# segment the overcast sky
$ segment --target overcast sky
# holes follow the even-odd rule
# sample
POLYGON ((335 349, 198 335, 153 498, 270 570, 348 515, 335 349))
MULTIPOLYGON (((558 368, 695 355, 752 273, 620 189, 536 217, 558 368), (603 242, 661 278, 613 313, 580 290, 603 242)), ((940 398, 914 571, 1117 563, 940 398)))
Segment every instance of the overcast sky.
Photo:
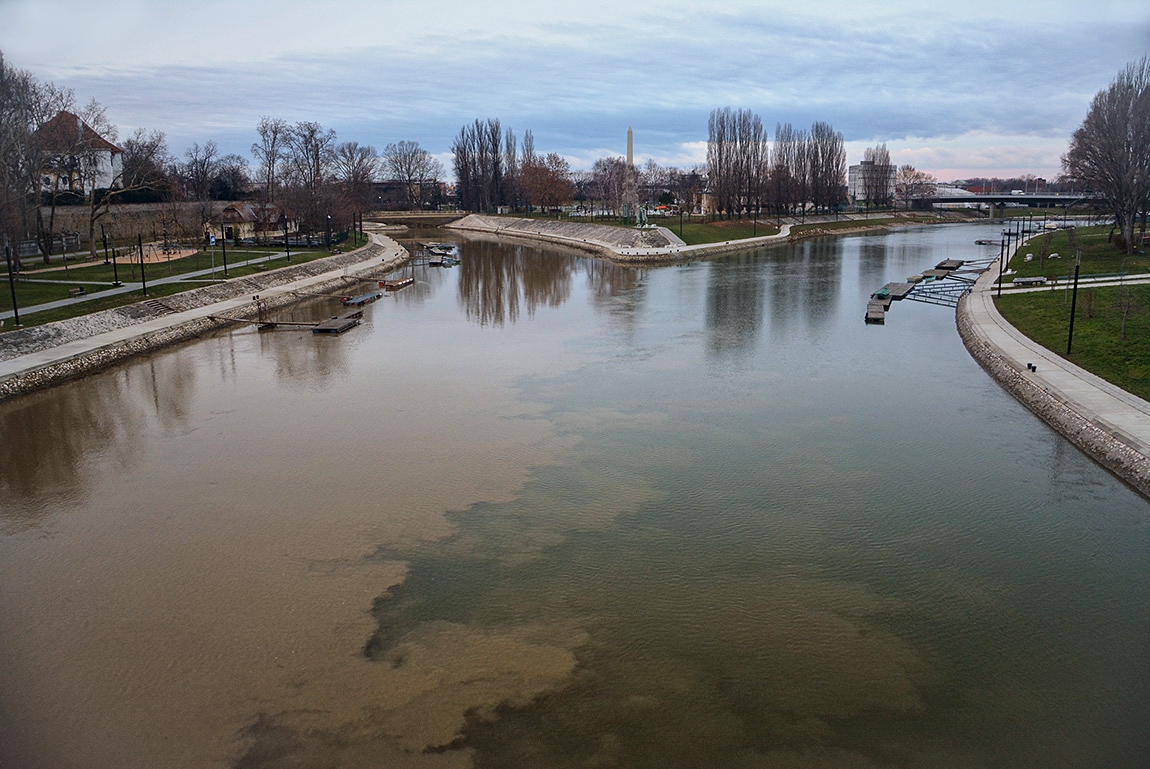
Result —
POLYGON ((181 155, 192 142, 216 141, 223 151, 248 155, 260 116, 317 121, 340 138, 382 148, 393 141, 414 140, 449 164, 451 141, 465 122, 494 116, 517 133, 532 129, 537 151, 561 153, 579 170, 605 155, 625 153, 626 127, 634 127, 636 160, 683 166, 704 161, 708 116, 715 107, 751 108, 772 131, 779 121, 806 129, 816 119, 831 123, 846 139, 849 162, 857 162, 866 146, 885 141, 893 158, 948 180, 967 176, 1056 175, 1070 133, 1081 123, 1091 99, 1126 64, 1150 52, 1150 4, 1146 0, 996 1, 936 2, 688 2, 464 0, 275 0, 0 0, 0 47, 8 64, 74 90, 80 105, 93 98, 105 106, 123 138, 138 127, 164 131, 173 154, 181 155))

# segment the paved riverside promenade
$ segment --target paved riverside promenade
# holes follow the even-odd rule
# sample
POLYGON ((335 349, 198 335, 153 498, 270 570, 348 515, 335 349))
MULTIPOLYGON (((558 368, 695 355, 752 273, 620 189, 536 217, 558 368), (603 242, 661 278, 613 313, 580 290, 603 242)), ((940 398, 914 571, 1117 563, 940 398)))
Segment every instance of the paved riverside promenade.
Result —
POLYGON ((973 289, 959 304, 956 320, 960 334, 973 357, 1002 385, 1036 414, 1088 455, 1146 496, 1150 498, 1150 403, 1094 375, 1026 337, 1003 318, 994 303, 996 267, 980 275, 973 289))
POLYGON ((217 316, 247 317, 256 315, 255 294, 270 309, 298 302, 301 294, 334 290, 353 281, 389 271, 409 258, 408 252, 391 238, 371 232, 372 243, 347 254, 330 257, 169 296, 156 300, 166 311, 157 312, 147 301, 76 318, 0 334, 0 401, 96 371, 137 354, 207 333, 229 324, 217 316))

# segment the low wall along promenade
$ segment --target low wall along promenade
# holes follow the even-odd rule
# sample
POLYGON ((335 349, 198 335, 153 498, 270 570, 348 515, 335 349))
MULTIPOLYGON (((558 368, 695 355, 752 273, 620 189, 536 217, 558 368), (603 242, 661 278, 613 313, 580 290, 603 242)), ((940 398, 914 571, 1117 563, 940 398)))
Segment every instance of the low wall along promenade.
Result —
POLYGON ((277 309, 309 298, 296 292, 305 288, 308 293, 341 292, 360 279, 377 277, 389 273, 409 258, 408 252, 389 238, 375 234, 372 243, 346 254, 337 255, 168 296, 154 302, 145 301, 56 322, 7 332, 0 337, 0 401, 93 373, 134 356, 211 333, 233 324, 217 315, 255 319, 259 308, 253 297, 258 295, 265 310, 277 309))

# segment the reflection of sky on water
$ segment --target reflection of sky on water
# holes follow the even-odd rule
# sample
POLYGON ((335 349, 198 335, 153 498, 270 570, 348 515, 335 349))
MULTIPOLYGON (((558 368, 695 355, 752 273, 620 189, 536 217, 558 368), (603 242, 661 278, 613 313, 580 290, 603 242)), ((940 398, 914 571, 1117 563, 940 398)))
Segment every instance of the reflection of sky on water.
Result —
POLYGON ((1146 612, 1135 611, 1148 584, 1146 504, 1070 448, 986 378, 960 346, 949 309, 900 302, 880 328, 862 324, 866 295, 973 243, 975 228, 940 228, 783 246, 691 265, 636 270, 526 246, 463 240, 463 264, 450 270, 414 268, 418 288, 370 304, 363 327, 337 338, 239 332, 172 351, 0 408, 0 426, 24 445, 0 471, 0 487, 17 501, 0 552, 0 639, 14 651, 0 665, 25 719, 0 715, 0 753, 51 744, 44 755, 95 767, 165 765, 498 766, 582 765, 689 766, 1052 765, 1068 754, 1113 766, 1138 766, 1146 746, 1146 612), (55 712, 76 728, 66 739, 39 728, 55 712), (178 713, 154 703, 187 701, 178 713))

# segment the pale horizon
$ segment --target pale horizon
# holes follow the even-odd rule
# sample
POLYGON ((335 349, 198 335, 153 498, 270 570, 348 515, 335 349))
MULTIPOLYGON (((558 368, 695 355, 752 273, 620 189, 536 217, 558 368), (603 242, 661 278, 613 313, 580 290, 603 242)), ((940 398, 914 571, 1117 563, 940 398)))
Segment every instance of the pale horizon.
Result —
POLYGON ((223 152, 249 156, 260 116, 319 122, 346 140, 374 146, 416 140, 450 169, 450 142, 465 123, 494 117, 520 137, 531 128, 538 152, 558 152, 577 170, 588 169, 598 157, 626 155, 626 127, 634 127, 636 162, 685 167, 705 161, 708 116, 720 107, 752 109, 773 135, 777 122, 803 129, 822 120, 844 134, 849 164, 857 162, 864 148, 885 141, 894 163, 912 165, 943 180, 1032 174, 1054 181, 1071 134, 1084 118, 1091 99, 1128 63, 1150 51, 1150 8, 1141 2, 1105 1, 1083 6, 1027 2, 924 9, 917 3, 823 3, 811 8, 743 0, 704 10, 680 2, 661 5, 656 13, 637 3, 552 4, 341 0, 323 6, 287 1, 141 3, 137 0, 110 0, 97 6, 72 0, 5 0, 0 5, 0 48, 8 64, 75 91, 78 107, 95 98, 125 138, 138 128, 165 132, 172 155, 180 158, 193 142, 215 141, 223 152))

